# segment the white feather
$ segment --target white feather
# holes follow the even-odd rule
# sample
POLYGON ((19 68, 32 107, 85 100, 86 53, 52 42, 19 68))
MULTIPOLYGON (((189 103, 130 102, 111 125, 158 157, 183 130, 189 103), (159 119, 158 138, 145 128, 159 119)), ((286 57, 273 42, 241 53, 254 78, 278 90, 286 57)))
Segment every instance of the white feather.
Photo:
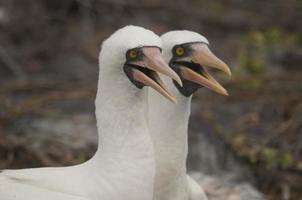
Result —
POLYGON ((68 167, 15 170, 4 170, 0 175, 0 200, 66 200, 70 199, 81 200, 151 200, 153 192, 153 183, 155 168, 153 146, 148 128, 147 117, 147 96, 146 89, 138 89, 132 84, 123 72, 123 64, 125 61, 125 55, 127 50, 135 47, 146 46, 156 46, 161 47, 161 42, 159 37, 152 32, 143 28, 134 26, 127 26, 117 31, 112 35, 103 43, 99 59, 100 70, 97 94, 95 102, 97 123, 99 136, 99 147, 92 159, 80 165, 68 167))
MULTIPOLYGON (((156 164, 156 170, 154 192, 154 200, 206 200, 206 197, 202 188, 192 178, 187 175, 186 164, 188 149, 188 141, 187 136, 189 115, 190 116, 191 97, 184 97, 177 89, 170 78, 168 78, 163 76, 161 77, 168 88, 176 96, 178 103, 177 105, 171 104, 167 101, 164 101, 162 97, 152 90, 149 90, 149 121, 152 139, 154 144, 154 148, 156 164)), ((183 30, 185 31, 171 31, 161 36, 163 47, 163 52, 164 58, 168 63, 172 57, 172 48, 176 45, 194 42, 200 42, 209 43, 205 37, 197 33, 183 30)))

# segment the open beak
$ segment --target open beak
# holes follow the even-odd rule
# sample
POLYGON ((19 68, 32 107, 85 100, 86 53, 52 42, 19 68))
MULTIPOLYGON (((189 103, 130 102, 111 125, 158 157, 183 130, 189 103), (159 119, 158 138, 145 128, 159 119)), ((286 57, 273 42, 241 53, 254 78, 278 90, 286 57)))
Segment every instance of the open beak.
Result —
POLYGON ((187 57, 177 62, 181 64, 180 69, 180 76, 184 79, 190 81, 208 88, 213 90, 218 93, 225 95, 228 95, 227 91, 221 86, 207 70, 206 67, 219 69, 225 73, 230 76, 231 72, 228 66, 211 52, 207 45, 203 43, 195 43, 191 45, 192 49, 192 54, 188 57, 187 57), (195 67, 198 66, 199 70, 195 70, 187 66, 188 62, 190 64, 194 64, 195 67))
POLYGON ((143 59, 139 61, 135 61, 129 64, 132 64, 136 66, 140 66, 142 68, 133 68, 132 71, 132 76, 134 80, 144 84, 144 85, 152 87, 154 89, 168 99, 174 103, 178 103, 176 99, 168 90, 161 79, 160 78, 158 73, 161 73, 168 76, 176 81, 181 85, 182 85, 181 79, 180 78, 175 71, 172 70, 169 66, 164 60, 160 51, 158 48, 150 47, 143 47, 143 59))
POLYGON ((171 69, 169 65, 165 62, 158 48, 150 47, 144 47, 143 50, 144 57, 143 61, 137 61, 132 64, 136 64, 140 66, 143 66, 149 69, 163 74, 175 80, 176 82, 182 86, 182 82, 180 78, 175 71, 171 69))

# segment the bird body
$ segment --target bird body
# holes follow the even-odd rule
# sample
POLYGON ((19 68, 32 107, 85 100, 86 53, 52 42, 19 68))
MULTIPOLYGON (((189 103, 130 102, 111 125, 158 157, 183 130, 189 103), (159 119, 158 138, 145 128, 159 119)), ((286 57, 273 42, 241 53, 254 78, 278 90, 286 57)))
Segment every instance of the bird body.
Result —
POLYGON ((147 117, 148 108, 147 103, 147 90, 143 86, 150 86, 168 98, 173 101, 173 97, 164 88, 157 76, 158 71, 175 78, 179 79, 175 72, 162 60, 160 52, 161 42, 159 37, 152 32, 143 28, 134 26, 126 26, 116 32, 103 42, 99 58, 99 64, 100 68, 97 94, 95 102, 99 142, 98 150, 92 158, 83 164, 68 167, 46 168, 15 170, 5 170, 0 173, 0 200, 38 200, 42 199, 63 200, 69 199, 80 200, 151 200, 153 196, 153 191, 155 168, 153 145, 150 136, 147 117))
MULTIPOLYGON (((149 93, 149 107, 153 109, 149 111, 149 120, 151 135, 153 141, 156 164, 156 168, 154 192, 154 200, 191 200, 190 195, 190 187, 187 176, 186 162, 188 151, 188 143, 187 134, 188 120, 190 115, 191 97, 188 98, 181 95, 177 95, 179 93, 173 84, 171 79, 163 77, 162 79, 172 93, 176 95, 178 104, 176 105, 169 104, 169 101, 161 101, 161 97, 150 90, 149 93)), ((202 193, 202 189, 200 188, 202 193)))
POLYGON ((53 200, 87 200, 89 199, 85 198, 68 194, 62 193, 57 191, 53 191, 45 188, 33 186, 26 183, 24 184, 13 179, 6 178, 4 177, 0 177, 1 186, 0 189, 0 198, 4 200, 25 200, 29 199, 36 200, 34 199, 53 200))
POLYGON ((160 96, 153 91, 149 90, 149 123, 154 147, 156 166, 154 193, 154 200, 206 200, 207 198, 201 186, 188 175, 187 176, 186 162, 188 151, 188 122, 190 115, 190 111, 192 95, 197 89, 204 86, 213 90, 219 93, 227 95, 226 90, 206 71, 205 66, 217 68, 230 74, 229 68, 224 63, 214 56, 207 47, 209 43, 205 37, 197 33, 189 31, 171 31, 161 36, 163 47, 163 57, 178 74, 182 80, 183 85, 182 87, 174 81, 163 76, 163 81, 176 97, 178 105, 169 104, 165 101, 160 101, 160 96))
POLYGON ((84 195, 79 184, 79 180, 84 180, 84 178, 80 178, 78 174, 81 172, 76 170, 78 167, 68 167, 46 168, 29 169, 15 170, 6 170, 1 173, 0 180, 0 195, 1 199, 6 200, 17 200, 21 199, 25 200, 34 199, 56 199, 60 200, 65 198, 68 199, 87 199, 83 197, 84 195))

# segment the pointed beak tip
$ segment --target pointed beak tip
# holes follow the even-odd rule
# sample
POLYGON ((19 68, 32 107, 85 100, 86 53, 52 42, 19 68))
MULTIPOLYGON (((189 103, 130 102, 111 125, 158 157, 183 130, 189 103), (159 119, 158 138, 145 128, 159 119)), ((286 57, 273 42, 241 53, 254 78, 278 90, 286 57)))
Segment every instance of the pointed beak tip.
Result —
POLYGON ((183 84, 180 78, 178 77, 176 81, 177 81, 178 84, 182 87, 183 87, 183 84))
POLYGON ((171 94, 170 94, 168 99, 173 103, 177 105, 178 103, 178 102, 175 96, 171 94))
POLYGON ((176 105, 178 104, 178 102, 176 98, 174 96, 170 95, 169 97, 166 96, 167 99, 176 105))
POLYGON ((228 76, 232 76, 232 73, 230 69, 228 68, 227 72, 226 72, 228 76))
POLYGON ((229 96, 229 94, 226 90, 222 90, 218 89, 220 90, 216 90, 217 93, 225 96, 229 96))
POLYGON ((170 67, 169 65, 167 69, 170 69, 172 70, 171 71, 169 70, 170 71, 169 74, 165 74, 174 80, 182 87, 183 85, 182 81, 178 74, 172 69, 170 68, 170 67))
POLYGON ((232 76, 232 73, 228 65, 224 63, 223 64, 222 66, 221 64, 221 70, 225 72, 228 76, 232 76))
POLYGON ((229 96, 229 95, 228 91, 223 88, 220 90, 220 94, 227 96, 229 96))
POLYGON ((224 89, 220 92, 222 95, 229 96, 229 94, 227 90, 223 88, 224 89))

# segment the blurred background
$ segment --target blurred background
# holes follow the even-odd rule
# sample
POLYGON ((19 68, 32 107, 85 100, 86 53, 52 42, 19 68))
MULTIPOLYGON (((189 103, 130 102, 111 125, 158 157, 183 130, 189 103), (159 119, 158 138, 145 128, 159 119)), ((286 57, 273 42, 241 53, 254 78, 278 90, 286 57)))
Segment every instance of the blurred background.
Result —
POLYGON ((97 135, 95 126, 94 103, 98 70, 98 55, 101 42, 115 30, 129 24, 139 25, 152 30, 159 34, 175 29, 186 29, 196 31, 206 36, 210 42, 210 47, 214 53, 232 68, 233 77, 215 75, 230 93, 229 97, 221 96, 206 89, 199 90, 194 96, 192 106, 192 114, 189 127, 189 138, 190 152, 188 158, 188 170, 205 189, 211 200, 245 200, 258 199, 281 200, 302 200, 302 33, 302 0, 270 0, 264 1, 244 0, 166 0, 51 0, 0 0, 0 169, 49 166, 61 166, 80 163, 90 158, 96 150, 97 135))

